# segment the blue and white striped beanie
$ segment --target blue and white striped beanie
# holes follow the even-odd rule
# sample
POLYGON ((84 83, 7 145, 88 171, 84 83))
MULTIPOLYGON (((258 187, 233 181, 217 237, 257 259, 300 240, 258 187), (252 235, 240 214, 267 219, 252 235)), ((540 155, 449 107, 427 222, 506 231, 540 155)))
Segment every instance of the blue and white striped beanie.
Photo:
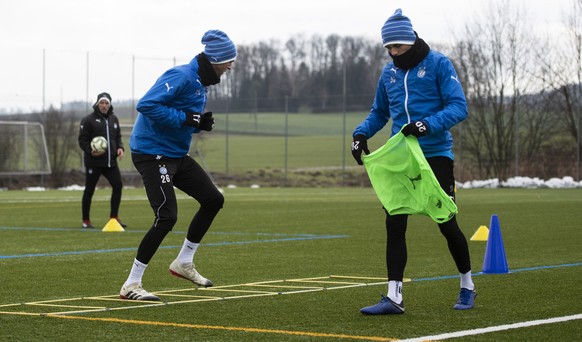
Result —
POLYGON ((397 9, 394 13, 384 24, 381 31, 383 46, 386 47, 387 45, 398 44, 413 45, 416 40, 416 35, 413 29, 410 19, 402 14, 402 9, 397 9))
POLYGON ((204 53, 207 57, 211 64, 220 64, 235 61, 237 54, 236 48, 234 44, 225 33, 219 30, 208 30, 203 36, 201 41, 203 45, 205 45, 204 53))

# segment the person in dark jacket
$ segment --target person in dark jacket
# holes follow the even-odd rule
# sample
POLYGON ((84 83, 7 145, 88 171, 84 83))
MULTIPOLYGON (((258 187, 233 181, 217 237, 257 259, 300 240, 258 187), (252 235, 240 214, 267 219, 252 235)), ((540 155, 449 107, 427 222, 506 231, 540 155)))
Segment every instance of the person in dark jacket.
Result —
POLYGON ((118 213, 120 205, 122 193, 122 182, 119 168, 117 162, 117 158, 122 159, 124 154, 121 131, 118 118, 114 115, 110 94, 105 92, 98 94, 96 103, 93 106, 93 112, 86 116, 81 121, 78 142, 80 147, 84 153, 84 162, 86 170, 85 175, 85 187, 82 199, 82 228, 94 228, 90 218, 90 212, 93 195, 100 176, 103 175, 108 181, 112 187, 112 192, 110 204, 110 218, 115 218, 123 228, 127 226, 119 219, 118 213), (96 137, 104 137, 107 141, 107 149, 100 151, 93 149, 91 142, 96 137))
MULTIPOLYGON (((352 154, 359 165, 363 165, 362 152, 369 154, 367 141, 385 126, 392 118, 391 137, 401 131, 406 136, 412 135, 417 138, 423 153, 443 190, 454 200, 455 196, 453 141, 450 129, 468 116, 466 99, 457 74, 450 60, 442 54, 431 49, 414 31, 410 19, 402 14, 401 9, 397 9, 387 20, 381 30, 382 42, 393 60, 384 67, 379 80, 374 101, 369 115, 353 132, 352 154)), ((402 297, 403 276, 407 260, 406 234, 408 214, 391 215, 385 208, 386 216, 385 224, 387 233, 386 260, 388 279, 388 287, 387 296, 382 296, 380 303, 360 309, 363 314, 375 315, 404 313, 404 303, 402 297)), ((441 233, 446 239, 450 253, 460 274, 460 292, 454 308, 458 310, 473 309, 476 293, 472 278, 470 258, 467 241, 454 216, 449 221, 437 224, 441 233)))
POLYGON ((204 51, 192 59, 190 63, 174 67, 166 71, 137 103, 138 114, 130 140, 132 160, 136 168, 141 175, 148 198, 155 217, 152 225, 141 241, 129 275, 120 291, 120 298, 134 300, 161 300, 157 296, 143 289, 142 276, 151 259, 167 234, 172 230, 178 219, 178 209, 175 191, 175 187, 190 196, 200 204, 190 223, 181 249, 177 257, 169 266, 169 272, 174 276, 185 279, 200 286, 212 286, 213 282, 199 274, 194 265, 194 255, 207 231, 224 203, 224 197, 198 162, 188 155, 193 134, 212 130, 215 122, 211 112, 206 111, 207 97, 207 88, 220 82, 220 77, 230 69, 236 57, 236 47, 226 34, 219 30, 209 30, 203 36, 201 42, 205 46, 204 51))

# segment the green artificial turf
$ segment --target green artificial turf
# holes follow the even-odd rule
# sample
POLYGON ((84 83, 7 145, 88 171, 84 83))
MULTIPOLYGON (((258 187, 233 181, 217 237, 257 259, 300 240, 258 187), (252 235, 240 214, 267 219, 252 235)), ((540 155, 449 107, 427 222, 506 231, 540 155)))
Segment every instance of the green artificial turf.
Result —
MULTIPOLYGON (((114 340, 243 341, 309 341, 406 339, 521 323, 582 314, 582 302, 579 295, 582 272, 581 190, 523 189, 460 189, 457 196, 459 210, 458 221, 468 240, 482 224, 489 227, 491 215, 498 215, 510 274, 480 274, 487 242, 469 241, 475 283, 478 296, 474 310, 458 311, 452 309, 458 293, 459 279, 445 242, 436 225, 426 217, 410 217, 407 235, 408 263, 405 276, 412 280, 404 284, 406 314, 397 316, 363 316, 358 312, 361 307, 376 303, 386 290, 384 213, 371 188, 226 188, 226 202, 196 254, 197 269, 226 292, 202 290, 183 280, 170 276, 167 269, 181 247, 187 226, 198 207, 197 203, 179 192, 179 220, 150 263, 143 279, 147 291, 157 292, 167 305, 143 307, 141 303, 114 300, 127 276, 141 239, 152 223, 153 215, 142 189, 124 189, 120 215, 128 226, 124 232, 101 232, 108 219, 110 189, 100 189, 95 193, 92 211, 94 230, 80 229, 82 191, 0 191, 0 341, 91 341, 114 340), (194 301, 195 296, 215 296, 221 300, 194 301), (269 280, 275 282, 274 287, 264 287, 269 280), (260 281, 261 287, 249 286, 260 281)), ((582 325, 579 319, 547 324, 530 324, 516 329, 486 332, 461 338, 472 341, 576 340, 582 333, 582 325)))

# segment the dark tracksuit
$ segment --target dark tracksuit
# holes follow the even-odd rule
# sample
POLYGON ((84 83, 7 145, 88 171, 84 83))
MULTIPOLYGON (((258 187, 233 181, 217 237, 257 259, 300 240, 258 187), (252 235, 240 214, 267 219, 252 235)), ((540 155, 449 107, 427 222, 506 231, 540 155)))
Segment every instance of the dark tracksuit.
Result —
POLYGON ((114 115, 111 107, 107 114, 101 114, 96 104, 92 113, 84 117, 81 122, 78 140, 79 146, 84 152, 84 162, 86 170, 85 175, 85 188, 82 200, 82 216, 83 220, 89 220, 92 198, 98 181, 101 175, 105 177, 112 187, 112 192, 110 204, 110 217, 117 217, 121 200, 122 190, 122 182, 119 168, 117 162, 117 152, 118 148, 124 149, 122 141, 121 131, 118 118, 114 115), (98 136, 102 136, 106 138, 108 142, 108 150, 104 155, 96 157, 91 155, 91 150, 90 143, 93 138, 98 136))

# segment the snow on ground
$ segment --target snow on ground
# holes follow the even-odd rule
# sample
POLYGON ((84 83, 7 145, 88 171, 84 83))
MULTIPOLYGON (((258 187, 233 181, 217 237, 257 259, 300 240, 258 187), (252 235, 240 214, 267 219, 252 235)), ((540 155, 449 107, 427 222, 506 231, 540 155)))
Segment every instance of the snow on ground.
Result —
MULTIPOLYGON (((482 180, 476 180, 464 182, 457 182, 457 187, 461 189, 482 188, 527 188, 531 189, 540 188, 549 188, 553 189, 566 188, 582 188, 582 181, 575 181, 570 175, 562 178, 552 178, 548 180, 542 180, 536 177, 532 178, 528 177, 516 177, 510 178, 506 181, 499 181, 498 179, 482 180)), ((59 190, 70 191, 83 191, 85 186, 75 185, 59 188, 59 190)), ((31 187, 24 189, 30 191, 42 191, 47 190, 43 187, 31 187)), ((235 184, 229 184, 227 188, 236 188, 235 184)), ((259 185, 253 184, 250 188, 259 188, 259 185)), ((0 191, 7 190, 0 188, 0 191)))
POLYGON ((562 178, 552 178, 548 180, 542 180, 536 177, 535 178, 525 177, 518 177, 510 178, 506 181, 500 181, 497 179, 483 180, 469 181, 462 183, 457 182, 457 187, 462 189, 477 188, 532 188, 530 189, 539 188, 550 188, 554 189, 561 188, 582 188, 582 181, 575 181, 570 175, 562 178))

